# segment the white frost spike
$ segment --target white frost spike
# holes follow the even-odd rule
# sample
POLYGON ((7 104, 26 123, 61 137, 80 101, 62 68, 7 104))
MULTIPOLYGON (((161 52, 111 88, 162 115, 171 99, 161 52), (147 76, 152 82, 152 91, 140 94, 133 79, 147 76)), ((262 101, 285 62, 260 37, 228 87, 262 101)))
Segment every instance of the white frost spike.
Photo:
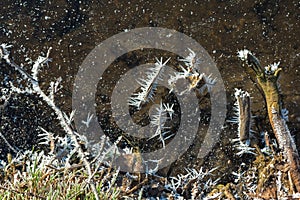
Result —
POLYGON ((73 120, 74 120, 75 110, 74 110, 70 113, 69 117, 64 111, 63 114, 65 119, 68 125, 70 125, 73 120))
POLYGON ((245 49, 243 50, 238 51, 238 56, 242 61, 246 61, 248 58, 248 54, 252 54, 249 50, 245 49))
POLYGON ((276 62, 278 63, 274 63, 270 65, 272 73, 273 72, 275 72, 278 68, 278 67, 280 64, 280 62, 276 62))
POLYGON ((147 75, 146 79, 141 79, 137 82, 141 85, 141 89, 142 91, 136 94, 135 93, 133 97, 130 97, 129 101, 129 105, 134 106, 138 108, 140 108, 141 104, 142 104, 149 101, 149 100, 153 100, 153 95, 157 88, 158 81, 161 80, 161 77, 163 73, 163 68, 167 63, 170 59, 170 58, 163 62, 162 58, 159 60, 156 58, 157 61, 154 68, 150 68, 150 70, 151 71, 147 72, 147 75))
POLYGON ((155 175, 159 168, 160 164, 163 159, 158 159, 160 160, 150 160, 144 161, 144 163, 146 167, 146 174, 155 175), (151 162, 152 163, 155 163, 156 164, 155 168, 151 169, 151 168, 148 167, 153 165, 151 165, 147 164, 151 162))
POLYGON ((170 93, 174 90, 175 84, 179 79, 185 79, 192 75, 190 72, 180 65, 180 69, 181 68, 183 72, 175 72, 173 77, 173 75, 170 75, 170 78, 168 80, 168 84, 170 87, 171 88, 170 93))
POLYGON ((201 74, 203 79, 205 83, 199 90, 201 94, 204 94, 205 90, 206 91, 210 93, 212 89, 216 83, 217 82, 216 78, 212 78, 211 75, 207 76, 205 74, 201 74))
POLYGON ((82 119, 82 123, 86 125, 87 129, 88 128, 91 121, 93 117, 93 113, 92 116, 89 112, 86 120, 87 121, 83 121, 82 119))
POLYGON ((62 80, 62 79, 60 76, 56 81, 54 85, 54 93, 58 92, 62 87, 61 88, 60 84, 62 80))
POLYGON ((54 134, 48 131, 41 127, 38 128, 43 131, 43 133, 39 133, 38 136, 39 138, 40 136, 39 141, 40 141, 39 144, 44 144, 48 145, 50 142, 50 141, 55 139, 54 134))
POLYGON ((54 94, 59 91, 62 87, 58 87, 60 86, 60 81, 61 83, 62 79, 60 76, 56 81, 56 82, 51 81, 50 83, 49 94, 50 99, 54 100, 54 94))
POLYGON ((241 156, 244 154, 247 154, 258 155, 254 152, 255 150, 256 149, 251 147, 247 144, 245 144, 241 142, 238 142, 240 143, 235 146, 237 150, 239 150, 238 154, 237 152, 236 155, 241 156))
POLYGON ((183 59, 179 59, 179 61, 183 61, 185 64, 186 65, 189 67, 189 71, 193 72, 194 74, 196 65, 200 63, 199 59, 196 58, 196 55, 194 51, 188 48, 189 52, 190 51, 189 55, 185 58, 183 59))
POLYGON ((133 148, 131 147, 132 148, 126 147, 123 149, 121 150, 123 150, 125 154, 132 154, 133 152, 133 148))
POLYGON ((171 119, 172 119, 174 112, 173 108, 174 104, 171 105, 171 107, 169 103, 166 104, 163 104, 164 108, 164 112, 165 110, 169 115, 171 119))
POLYGON ((288 117, 289 111, 288 110, 284 108, 284 109, 281 110, 281 114, 283 119, 286 121, 288 121, 289 118, 288 117))

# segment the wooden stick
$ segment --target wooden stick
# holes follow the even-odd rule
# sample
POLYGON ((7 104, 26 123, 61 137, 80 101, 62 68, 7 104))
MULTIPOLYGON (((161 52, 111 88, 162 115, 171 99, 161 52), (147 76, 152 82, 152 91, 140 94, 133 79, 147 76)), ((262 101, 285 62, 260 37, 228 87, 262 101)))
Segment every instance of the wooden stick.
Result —
POLYGON ((283 69, 277 67, 273 69, 269 65, 266 69, 262 68, 257 58, 249 52, 247 55, 247 61, 251 68, 255 71, 258 82, 263 91, 266 98, 267 109, 270 123, 272 127, 275 136, 279 145, 283 152, 285 157, 287 160, 290 167, 290 173, 295 186, 298 192, 300 192, 300 161, 299 156, 296 145, 292 137, 284 119, 283 119, 281 111, 281 100, 279 94, 278 84, 278 80, 280 73, 283 69))

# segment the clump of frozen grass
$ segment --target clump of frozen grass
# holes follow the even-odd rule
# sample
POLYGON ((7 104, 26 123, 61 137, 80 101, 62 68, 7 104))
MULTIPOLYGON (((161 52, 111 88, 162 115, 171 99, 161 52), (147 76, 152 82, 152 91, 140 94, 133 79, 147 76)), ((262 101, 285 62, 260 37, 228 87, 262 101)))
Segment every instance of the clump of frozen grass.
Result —
MULTIPOLYGON (((0 169, 4 176, 1 180, 0 195, 0 199, 23 199, 24 197, 30 199, 64 199, 66 198, 75 199, 81 196, 87 198, 94 199, 94 193, 86 186, 87 184, 86 179, 87 175, 82 164, 73 164, 70 166, 65 166, 63 162, 58 160, 52 155, 46 154, 42 151, 25 151, 13 158, 7 163, 2 162, 0 169)), ((112 172, 107 171, 107 168, 103 168, 94 175, 100 179, 95 184, 95 186, 101 199, 117 199, 121 191, 116 187, 116 176, 118 175, 118 171, 112 172)))

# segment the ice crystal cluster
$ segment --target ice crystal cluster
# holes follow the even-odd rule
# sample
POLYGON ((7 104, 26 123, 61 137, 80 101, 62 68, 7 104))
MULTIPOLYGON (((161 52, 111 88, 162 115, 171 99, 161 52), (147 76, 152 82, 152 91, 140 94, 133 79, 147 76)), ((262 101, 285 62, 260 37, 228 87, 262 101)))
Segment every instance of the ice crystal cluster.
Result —
POLYGON ((168 199, 172 198, 177 199, 204 199, 206 200, 218 198, 220 196, 220 192, 209 196, 207 195, 211 190, 212 188, 216 186, 219 180, 219 179, 212 180, 213 172, 218 168, 214 168, 210 170, 204 170, 202 167, 198 170, 194 169, 186 168, 186 173, 184 174, 178 174, 177 177, 173 177, 171 178, 169 183, 165 185, 166 189, 171 191, 171 193, 168 197, 168 199))
MULTIPOLYGON (((188 92, 192 90, 197 91, 203 94, 206 92, 211 92, 212 88, 216 83, 216 79, 213 78, 212 75, 207 75, 204 73, 200 73, 199 67, 200 61, 195 52, 188 48, 189 53, 188 56, 182 59, 179 59, 179 61, 184 63, 184 66, 180 65, 179 70, 173 74, 164 74, 165 68, 170 59, 170 58, 165 61, 156 58, 156 62, 154 67, 148 69, 145 78, 140 78, 136 81, 140 84, 140 91, 135 93, 129 98, 128 102, 129 106, 135 107, 136 109, 141 110, 143 106, 150 102, 153 102, 156 93, 157 87, 162 79, 168 77, 168 83, 170 91, 176 90, 176 82, 180 79, 185 79, 189 81, 189 86, 184 92, 188 92)), ((170 127, 166 127, 165 125, 168 120, 172 120, 172 116, 174 113, 174 109, 173 111, 174 103, 166 104, 161 102, 160 105, 158 105, 154 114, 151 118, 151 125, 155 126, 156 130, 150 139, 158 136, 164 148, 165 148, 165 140, 166 140, 174 135, 169 133, 170 127)))
POLYGON ((172 92, 173 88, 174 90, 175 84, 179 79, 189 79, 190 83, 190 87, 187 89, 188 91, 193 90, 198 90, 202 95, 205 91, 210 92, 211 92, 212 88, 216 83, 217 80, 210 75, 206 75, 205 73, 200 73, 199 70, 199 65, 201 61, 197 56, 194 51, 193 52, 191 49, 187 49, 191 52, 189 54, 186 58, 182 59, 178 60, 184 62, 184 63, 186 67, 184 67, 180 65, 180 68, 181 72, 177 72, 168 79, 168 82, 172 92), (201 81, 203 81, 202 85, 201 81))

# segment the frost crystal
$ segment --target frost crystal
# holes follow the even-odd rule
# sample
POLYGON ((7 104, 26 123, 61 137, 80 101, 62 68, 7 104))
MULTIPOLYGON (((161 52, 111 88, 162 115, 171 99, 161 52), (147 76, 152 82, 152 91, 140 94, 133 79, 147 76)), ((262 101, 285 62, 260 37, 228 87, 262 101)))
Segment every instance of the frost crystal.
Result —
POLYGON ((200 61, 196 56, 195 52, 188 48, 189 52, 190 51, 189 55, 185 58, 183 59, 179 59, 179 61, 183 61, 185 64, 187 66, 193 70, 190 71, 194 71, 195 67, 200 63, 200 61))
POLYGON ((210 93, 214 85, 216 84, 217 80, 216 78, 212 78, 211 75, 207 76, 204 74, 202 74, 203 79, 205 83, 199 90, 201 94, 204 94, 205 90, 206 91, 210 93))
POLYGON ((274 63, 270 65, 269 64, 266 68, 265 66, 265 73, 268 74, 274 74, 278 69, 278 65, 279 67, 280 62, 276 62, 278 63, 274 63))
POLYGON ((247 60, 248 58, 248 54, 252 54, 249 50, 245 49, 243 50, 238 51, 238 57, 243 61, 247 60))

